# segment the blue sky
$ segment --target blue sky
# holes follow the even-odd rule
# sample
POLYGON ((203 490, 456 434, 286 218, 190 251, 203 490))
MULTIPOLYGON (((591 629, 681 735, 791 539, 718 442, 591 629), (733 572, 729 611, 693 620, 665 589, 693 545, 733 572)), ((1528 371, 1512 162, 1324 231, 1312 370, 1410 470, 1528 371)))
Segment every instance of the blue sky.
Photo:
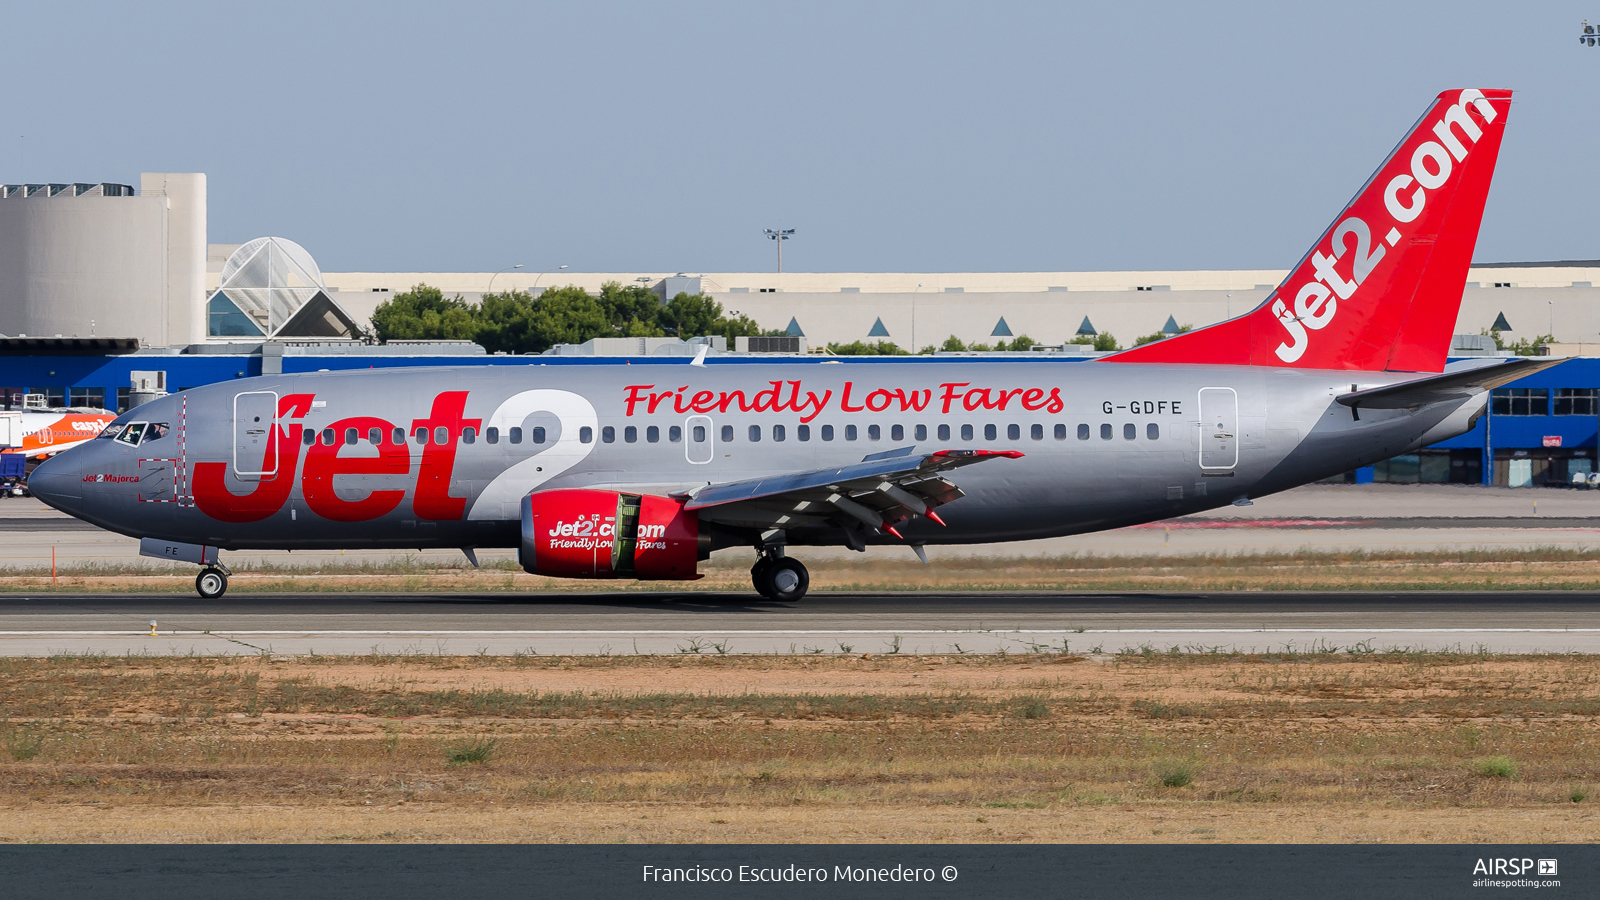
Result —
POLYGON ((1440 90, 1472 86, 1518 90, 1476 256, 1478 260, 1600 258, 1600 198, 1593 187, 1600 150, 1600 49, 1578 46, 1579 20, 1600 10, 1575 3, 1108 4, 1026 3, 255 3, 58 3, 9 6, 1 66, 11 134, 0 128, 0 180, 137 182, 139 171, 207 172, 210 240, 233 243, 272 233, 302 242, 327 271, 488 271, 510 266, 620 272, 770 271, 775 257, 762 228, 796 228, 784 265, 792 271, 1003 271, 1289 267, 1440 90))

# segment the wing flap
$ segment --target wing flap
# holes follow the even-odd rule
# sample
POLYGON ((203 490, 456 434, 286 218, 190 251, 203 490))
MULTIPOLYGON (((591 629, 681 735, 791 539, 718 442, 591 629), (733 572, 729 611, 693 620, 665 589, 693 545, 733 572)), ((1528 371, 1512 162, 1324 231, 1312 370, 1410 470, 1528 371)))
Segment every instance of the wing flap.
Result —
POLYGON ((960 489, 941 474, 954 469, 999 458, 1017 458, 1024 455, 1017 451, 944 450, 926 454, 870 459, 851 465, 708 486, 694 491, 684 504, 686 509, 697 511, 702 519, 735 526, 763 528, 795 528, 843 519, 856 521, 865 527, 898 535, 894 525, 921 515, 939 521, 934 508, 964 496, 960 489))

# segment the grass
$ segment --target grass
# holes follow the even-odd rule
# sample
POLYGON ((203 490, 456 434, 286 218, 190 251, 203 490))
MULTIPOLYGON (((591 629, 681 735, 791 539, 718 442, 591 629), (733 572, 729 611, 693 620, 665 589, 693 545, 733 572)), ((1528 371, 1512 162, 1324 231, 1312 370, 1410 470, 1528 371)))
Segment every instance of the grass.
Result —
MULTIPOLYGON (((1473 549, 1438 551, 1315 551, 1178 555, 1144 554, 1117 556, 1074 554, 1053 556, 934 559, 929 566, 880 553, 868 559, 818 559, 810 561, 813 591, 1036 590, 1377 590, 1600 590, 1600 552, 1551 547, 1527 549, 1473 549)), ((704 579, 694 582, 573 581, 528 575, 509 559, 487 560, 479 570, 460 562, 405 556, 384 559, 320 560, 314 563, 243 561, 236 565, 231 592, 296 592, 422 591, 682 593, 749 590, 747 556, 727 551, 701 566, 704 579)), ((186 591, 194 569, 150 563, 75 562, 60 566, 53 580, 48 566, 0 568, 0 590, 37 592, 106 589, 120 591, 186 591)), ((1371 647, 1359 643, 1343 650, 1356 655, 1371 652, 1371 647)), ((726 652, 707 643, 700 651, 726 652)))
POLYGON ((45 738, 42 733, 32 728, 2 727, 0 731, 0 742, 14 761, 23 762, 37 757, 43 747, 45 738))
POLYGON ((443 752, 450 765, 465 765, 486 763, 492 758, 497 742, 493 737, 448 745, 443 752))
POLYGON ((1495 755, 1474 760, 1471 765, 1472 772, 1482 777, 1508 779, 1514 778, 1518 773, 1518 764, 1508 756, 1500 755, 1495 755))
POLYGON ((1187 787, 1193 784, 1198 772, 1198 766, 1191 760, 1166 760, 1158 762, 1155 768, 1155 776, 1161 785, 1168 788, 1180 788, 1187 787))
POLYGON ((716 817, 753 841, 1052 840, 1173 840, 1600 840, 1600 822, 1570 815, 1600 777, 1589 705, 1600 692, 1600 658, 1587 656, 1486 657, 1475 653, 1348 654, 1323 651, 1264 656, 1162 652, 1091 660, 1064 655, 735 657, 709 653, 653 657, 417 656, 238 658, 62 657, 0 660, 0 738, 11 756, 0 756, 0 840, 295 840, 346 834, 353 840, 728 840, 716 817))

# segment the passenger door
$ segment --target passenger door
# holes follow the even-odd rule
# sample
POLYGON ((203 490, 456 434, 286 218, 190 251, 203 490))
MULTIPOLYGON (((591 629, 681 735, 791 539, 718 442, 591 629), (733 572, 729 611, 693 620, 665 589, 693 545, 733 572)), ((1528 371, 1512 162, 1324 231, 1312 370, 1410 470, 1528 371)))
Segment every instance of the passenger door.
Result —
POLYGON ((275 392, 261 391, 235 394, 233 419, 234 449, 233 467, 236 479, 253 481, 277 474, 278 458, 276 439, 278 396, 275 392))
POLYGON ((686 455, 689 462, 693 464, 707 464, 713 460, 715 449, 715 440, 713 423, 710 417, 701 415, 689 416, 685 423, 685 432, 686 455))
POLYGON ((1239 457, 1238 420, 1238 402, 1236 390, 1226 387, 1206 387, 1200 389, 1198 397, 1199 417, 1199 465, 1203 471, 1225 471, 1235 468, 1239 457))

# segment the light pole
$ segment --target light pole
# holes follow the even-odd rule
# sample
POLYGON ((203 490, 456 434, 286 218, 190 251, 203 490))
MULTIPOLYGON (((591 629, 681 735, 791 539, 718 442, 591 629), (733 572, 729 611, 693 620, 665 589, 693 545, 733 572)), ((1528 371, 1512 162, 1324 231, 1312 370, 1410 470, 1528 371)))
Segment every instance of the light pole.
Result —
POLYGON ((485 294, 492 293, 492 288, 493 282, 498 275, 511 270, 523 268, 523 264, 516 264, 516 265, 500 270, 493 275, 491 277, 488 288, 485 292, 485 294))
POLYGON ((768 229, 763 229, 768 238, 777 242, 778 260, 778 266, 777 270, 781 275, 782 269, 782 242, 790 239, 795 232, 795 228, 778 230, 768 229))
POLYGON ((911 350, 914 354, 919 352, 916 341, 915 332, 916 326, 915 319, 917 295, 924 283, 917 284, 917 290, 913 292, 911 303, 911 350))
MULTIPOLYGON (((544 274, 548 274, 548 272, 552 270, 546 270, 545 272, 541 272, 534 282, 531 290, 536 290, 538 286, 539 280, 541 280, 544 274)), ((560 265, 555 271, 559 272, 566 269, 570 266, 564 265, 560 265)))

